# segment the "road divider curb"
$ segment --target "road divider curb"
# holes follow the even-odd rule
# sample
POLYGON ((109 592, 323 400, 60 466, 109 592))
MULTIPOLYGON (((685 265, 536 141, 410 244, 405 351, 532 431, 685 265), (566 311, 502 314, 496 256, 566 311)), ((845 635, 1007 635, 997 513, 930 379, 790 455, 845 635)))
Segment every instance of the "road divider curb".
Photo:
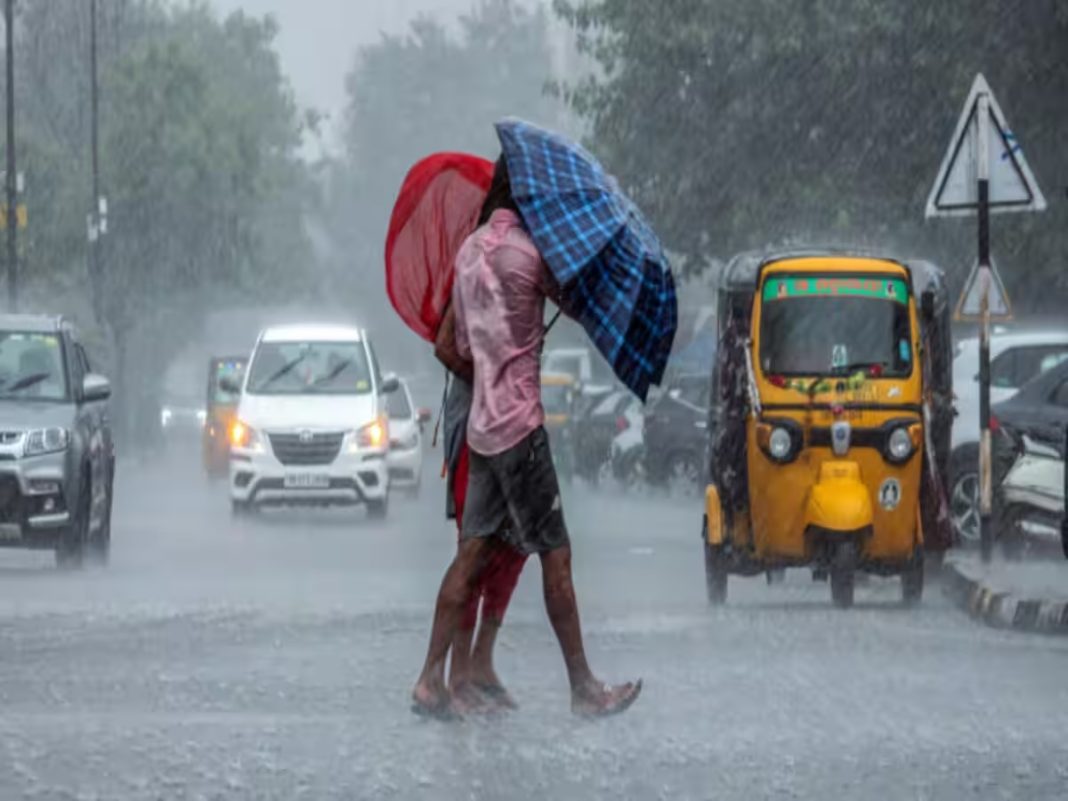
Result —
POLYGON ((1008 592, 997 590, 986 584, 974 568, 953 559, 947 559, 944 565, 942 586, 944 594, 971 617, 993 627, 1057 635, 1068 635, 1068 601, 1024 598, 1008 592))

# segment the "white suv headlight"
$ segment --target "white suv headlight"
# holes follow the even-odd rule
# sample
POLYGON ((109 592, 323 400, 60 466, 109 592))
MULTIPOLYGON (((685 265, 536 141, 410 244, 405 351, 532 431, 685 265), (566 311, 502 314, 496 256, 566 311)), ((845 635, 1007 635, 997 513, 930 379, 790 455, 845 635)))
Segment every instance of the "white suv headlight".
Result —
POLYGON ((57 427, 48 427, 50 428, 37 429, 27 432, 24 447, 24 456, 31 456, 64 451, 69 446, 70 436, 68 429, 57 427))
POLYGON ((262 436, 258 431, 240 420, 235 420, 231 426, 229 434, 230 445, 234 448, 261 453, 265 450, 262 436))
POLYGON ((355 452, 362 448, 383 448, 388 446, 389 438, 388 421, 382 417, 358 429, 350 439, 350 451, 355 452))

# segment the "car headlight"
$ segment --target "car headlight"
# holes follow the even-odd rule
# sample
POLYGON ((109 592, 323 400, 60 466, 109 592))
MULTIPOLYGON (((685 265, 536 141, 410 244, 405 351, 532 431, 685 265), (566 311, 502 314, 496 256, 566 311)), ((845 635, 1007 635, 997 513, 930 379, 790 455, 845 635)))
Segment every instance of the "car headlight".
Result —
POLYGON ((207 413, 205 409, 200 409, 196 411, 196 415, 198 422, 201 427, 205 427, 207 422, 207 413))
POLYGON ((790 457, 793 446, 792 438, 787 430, 780 427, 775 427, 771 432, 768 443, 768 450, 770 455, 778 461, 786 461, 790 457))
POLYGON ((173 413, 171 409, 167 407, 163 407, 160 412, 160 418, 161 426, 165 428, 169 426, 173 418, 173 413))
POLYGON ((68 429, 57 427, 50 427, 48 428, 32 430, 27 433, 24 448, 24 456, 30 456, 65 451, 69 444, 70 436, 68 429))
POLYGON ((379 418, 357 430, 353 442, 357 448, 381 448, 386 446, 389 440, 388 423, 384 418, 379 418))
POLYGON ((231 426, 230 431, 230 443, 232 447, 247 450, 260 452, 263 451, 263 441, 261 436, 258 431, 240 420, 236 420, 231 426))
POLYGON ((906 427, 898 427, 893 430, 887 439, 885 455, 888 461, 895 463, 903 463, 912 455, 914 448, 912 437, 909 431, 906 427))

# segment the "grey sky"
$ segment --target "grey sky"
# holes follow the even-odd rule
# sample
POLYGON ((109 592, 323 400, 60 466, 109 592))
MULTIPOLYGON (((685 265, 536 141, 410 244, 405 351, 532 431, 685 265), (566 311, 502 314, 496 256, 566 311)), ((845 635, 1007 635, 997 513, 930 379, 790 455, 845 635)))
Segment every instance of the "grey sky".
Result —
POLYGON ((314 107, 331 115, 330 129, 336 125, 344 104, 344 77, 351 67, 357 46, 377 40, 382 32, 400 33, 419 12, 431 13, 445 22, 472 8, 475 0, 211 0, 223 14, 240 8, 253 15, 271 14, 279 21, 280 31, 277 44, 283 67, 291 81, 301 105, 314 107))

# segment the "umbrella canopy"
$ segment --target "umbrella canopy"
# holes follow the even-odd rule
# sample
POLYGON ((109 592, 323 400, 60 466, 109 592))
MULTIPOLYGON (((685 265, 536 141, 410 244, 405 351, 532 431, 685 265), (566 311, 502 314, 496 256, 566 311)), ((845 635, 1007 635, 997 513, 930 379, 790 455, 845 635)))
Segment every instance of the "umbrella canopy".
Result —
POLYGON ((565 137, 518 119, 506 119, 495 125, 508 170, 512 194, 532 238, 553 275, 565 290, 582 326, 623 383, 644 401, 650 385, 661 382, 678 322, 674 280, 660 242, 639 210, 588 151, 565 137))
POLYGON ((386 285, 391 303, 404 322, 423 339, 433 342, 451 295, 455 258, 464 240, 474 229, 492 179, 494 164, 482 158, 461 153, 438 153, 425 158, 413 166, 404 180, 392 212, 385 248, 386 285))

